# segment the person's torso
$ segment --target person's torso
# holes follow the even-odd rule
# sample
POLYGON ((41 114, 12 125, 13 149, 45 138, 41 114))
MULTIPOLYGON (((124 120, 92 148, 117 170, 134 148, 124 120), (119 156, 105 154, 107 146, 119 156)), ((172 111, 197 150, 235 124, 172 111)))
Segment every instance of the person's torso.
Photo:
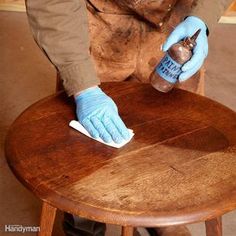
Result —
POLYGON ((178 2, 182 2, 183 6, 187 3, 193 2, 193 0, 154 0, 156 1, 150 0, 109 0, 105 1, 101 0, 87 0, 87 3, 92 6, 98 11, 102 13, 111 14, 133 14, 153 24, 157 25, 164 21, 170 14, 172 10, 176 5, 178 2))
POLYGON ((108 0, 87 0, 91 45, 91 53, 94 59, 98 76, 101 81, 122 81, 132 76, 143 82, 147 82, 150 75, 157 63, 161 60, 163 53, 160 49, 161 44, 165 41, 167 36, 177 23, 186 16, 190 10, 194 0, 108 0))

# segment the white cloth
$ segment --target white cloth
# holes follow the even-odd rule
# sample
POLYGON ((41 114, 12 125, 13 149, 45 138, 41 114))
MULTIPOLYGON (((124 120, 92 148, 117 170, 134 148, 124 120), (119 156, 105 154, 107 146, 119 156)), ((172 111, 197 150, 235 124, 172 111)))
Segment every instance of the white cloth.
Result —
POLYGON ((106 145, 116 148, 120 148, 122 147, 130 141, 134 135, 133 130, 129 129, 128 128, 130 135, 130 139, 128 140, 124 140, 122 143, 118 144, 112 141, 111 143, 106 143, 100 138, 96 139, 92 137, 91 136, 88 132, 78 121, 72 120, 69 124, 69 126, 75 129, 88 137, 93 139, 106 145))

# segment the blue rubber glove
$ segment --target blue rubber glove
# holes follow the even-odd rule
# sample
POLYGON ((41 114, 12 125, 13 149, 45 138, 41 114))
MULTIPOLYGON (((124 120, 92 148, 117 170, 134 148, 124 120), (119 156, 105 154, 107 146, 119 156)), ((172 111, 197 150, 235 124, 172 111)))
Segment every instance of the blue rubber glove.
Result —
POLYGON ((194 16, 189 16, 191 17, 188 17, 176 27, 167 39, 164 45, 163 46, 163 51, 167 51, 172 45, 178 42, 186 37, 191 37, 198 29, 202 29, 196 41, 197 44, 193 50, 193 55, 191 59, 183 65, 182 70, 183 71, 180 75, 179 77, 179 81, 182 82, 188 79, 198 71, 201 67, 208 53, 208 47, 207 28, 204 22, 199 18, 194 16))
POLYGON ((130 136, 129 132, 125 125, 119 116, 117 107, 113 100, 108 96, 98 87, 94 87, 85 90, 77 96, 75 96, 76 107, 76 111, 77 117, 79 121, 85 128, 90 134, 94 139, 99 137, 104 141, 108 143, 113 141, 116 143, 120 143, 124 140, 129 140, 130 136))

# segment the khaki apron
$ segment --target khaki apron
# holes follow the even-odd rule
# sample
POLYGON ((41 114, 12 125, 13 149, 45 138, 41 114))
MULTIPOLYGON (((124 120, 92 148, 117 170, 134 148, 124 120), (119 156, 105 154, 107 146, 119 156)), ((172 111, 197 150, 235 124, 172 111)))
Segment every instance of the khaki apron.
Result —
MULTIPOLYGON (((98 77, 102 82, 111 81, 137 80, 141 82, 148 83, 150 74, 164 55, 160 48, 173 28, 189 13, 194 2, 192 0, 107 0, 86 0, 88 12, 91 47, 90 48, 92 57, 93 57, 98 77)), ((203 93, 203 73, 198 71, 194 78, 175 86, 197 93, 203 93)))

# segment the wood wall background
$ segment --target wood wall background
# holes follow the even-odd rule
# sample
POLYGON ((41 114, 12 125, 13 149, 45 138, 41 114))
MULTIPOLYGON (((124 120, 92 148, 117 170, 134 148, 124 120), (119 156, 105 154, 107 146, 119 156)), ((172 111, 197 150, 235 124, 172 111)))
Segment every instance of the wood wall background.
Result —
POLYGON ((9 11, 25 12, 25 1, 23 0, 0 0, 0 10, 9 11))
POLYGON ((230 6, 221 18, 219 22, 221 23, 225 23, 236 24, 236 0, 234 0, 230 6))

